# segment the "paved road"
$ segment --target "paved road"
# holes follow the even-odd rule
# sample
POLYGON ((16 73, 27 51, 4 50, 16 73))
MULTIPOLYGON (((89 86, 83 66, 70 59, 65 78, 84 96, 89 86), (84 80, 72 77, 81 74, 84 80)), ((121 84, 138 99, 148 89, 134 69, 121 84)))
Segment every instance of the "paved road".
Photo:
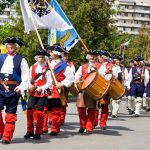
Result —
POLYGON ((12 144, 8 145, 0 145, 0 150, 150 150, 150 113, 146 113, 145 111, 142 111, 142 115, 140 118, 136 118, 130 117, 125 109, 125 105, 126 105, 124 101, 122 101, 120 111, 116 119, 109 118, 107 130, 103 131, 98 127, 93 131, 95 132, 91 135, 80 135, 77 133, 79 128, 78 118, 75 103, 69 103, 65 126, 62 127, 61 132, 57 137, 50 137, 49 134, 44 135, 40 141, 35 141, 32 139, 26 141, 23 137, 26 132, 26 117, 22 114, 21 110, 21 106, 19 106, 18 113, 18 119, 15 132, 14 137, 12 141, 12 144))

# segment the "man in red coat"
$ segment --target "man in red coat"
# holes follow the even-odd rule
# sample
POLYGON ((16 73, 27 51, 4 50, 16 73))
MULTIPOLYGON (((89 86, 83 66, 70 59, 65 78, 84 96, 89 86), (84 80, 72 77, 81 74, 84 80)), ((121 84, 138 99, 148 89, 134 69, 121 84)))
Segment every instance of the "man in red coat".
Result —
POLYGON ((54 74, 56 78, 56 82, 53 82, 53 85, 51 89, 51 99, 48 100, 48 111, 50 111, 51 115, 51 131, 50 135, 52 136, 56 136, 60 131, 61 119, 61 109, 63 105, 65 107, 67 103, 66 103, 65 99, 63 99, 61 98, 59 92, 58 94, 58 90, 60 90, 64 87, 68 87, 72 85, 74 81, 74 75, 71 69, 68 65, 62 58, 62 54, 64 51, 60 46, 55 44, 55 45, 48 48, 50 50, 51 60, 50 67, 51 65, 52 70, 54 70, 54 74))
POLYGON ((36 63, 32 65, 30 69, 29 86, 29 98, 27 106, 27 132, 24 137, 25 139, 29 139, 31 137, 36 140, 38 140, 42 137, 40 136, 43 132, 43 130, 44 110, 45 101, 47 98, 47 91, 46 91, 52 84, 52 80, 49 68, 48 69, 47 61, 49 54, 44 51, 46 50, 39 49, 35 52, 34 56, 36 63), (34 133, 33 114, 36 107, 36 112, 37 120, 35 134, 34 133), (47 56, 47 60, 46 58, 47 56))
MULTIPOLYGON (((80 126, 79 133, 83 134, 86 129, 86 133, 92 133, 92 132, 94 128, 94 121, 96 109, 96 101, 92 100, 90 97, 85 94, 84 95, 84 91, 80 91, 77 100, 77 108, 79 116, 80 126)), ((81 66, 80 66, 75 75, 75 83, 79 83, 84 80, 88 73, 89 73, 93 70, 97 69, 98 70, 101 64, 97 63, 97 52, 92 50, 90 50, 87 55, 88 63, 84 64, 81 66)))

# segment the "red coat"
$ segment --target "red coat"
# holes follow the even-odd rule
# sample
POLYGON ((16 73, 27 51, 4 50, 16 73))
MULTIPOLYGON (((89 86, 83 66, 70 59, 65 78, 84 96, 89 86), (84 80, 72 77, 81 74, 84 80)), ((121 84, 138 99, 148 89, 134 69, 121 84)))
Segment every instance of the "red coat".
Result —
MULTIPOLYGON (((46 84, 46 80, 45 76, 47 72, 48 68, 48 66, 46 65, 42 68, 43 74, 44 75, 42 75, 39 77, 40 79, 37 79, 32 85, 40 87, 41 86, 45 85, 46 84), (41 76, 42 76, 42 80, 41 77, 41 76)), ((29 91, 29 95, 36 97, 45 97, 48 95, 44 92, 45 93, 33 91, 29 91)), ((32 64, 31 78, 31 80, 35 78, 37 74, 35 72, 37 65, 38 64, 34 64, 33 66, 32 64)))
MULTIPOLYGON (((88 73, 88 64, 83 64, 82 67, 82 80, 84 80, 88 73)), ((100 68, 101 64, 99 63, 95 63, 93 67, 97 68, 97 70, 100 68)))

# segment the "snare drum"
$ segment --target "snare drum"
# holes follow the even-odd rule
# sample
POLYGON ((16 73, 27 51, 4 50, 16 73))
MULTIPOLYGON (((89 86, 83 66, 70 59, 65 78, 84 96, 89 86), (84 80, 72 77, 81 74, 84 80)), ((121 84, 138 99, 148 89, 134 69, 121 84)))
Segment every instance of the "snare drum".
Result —
POLYGON ((108 91, 108 93, 111 97, 113 100, 117 100, 123 97, 125 93, 125 89, 123 85, 121 84, 119 80, 118 80, 114 77, 112 75, 112 78, 110 80, 111 83, 110 88, 108 91))
POLYGON ((83 84, 82 84, 80 89, 82 90, 91 97, 94 99, 92 100, 97 100, 103 97, 107 92, 110 86, 110 81, 107 80, 103 77, 96 72, 98 71, 93 71, 88 74, 83 82, 83 84))

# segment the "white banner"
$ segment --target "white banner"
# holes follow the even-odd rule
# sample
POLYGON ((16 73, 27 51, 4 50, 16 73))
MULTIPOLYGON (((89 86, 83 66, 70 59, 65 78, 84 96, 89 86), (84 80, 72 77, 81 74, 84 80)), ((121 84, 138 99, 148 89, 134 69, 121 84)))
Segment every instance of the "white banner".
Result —
POLYGON ((72 29, 72 26, 68 25, 62 18, 49 4, 46 0, 39 2, 39 0, 20 0, 21 9, 24 22, 25 30, 25 32, 29 32, 30 31, 35 30, 33 25, 32 20, 33 18, 34 23, 38 30, 39 29, 45 29, 52 28, 56 29, 60 31, 64 31, 70 29, 72 29))

